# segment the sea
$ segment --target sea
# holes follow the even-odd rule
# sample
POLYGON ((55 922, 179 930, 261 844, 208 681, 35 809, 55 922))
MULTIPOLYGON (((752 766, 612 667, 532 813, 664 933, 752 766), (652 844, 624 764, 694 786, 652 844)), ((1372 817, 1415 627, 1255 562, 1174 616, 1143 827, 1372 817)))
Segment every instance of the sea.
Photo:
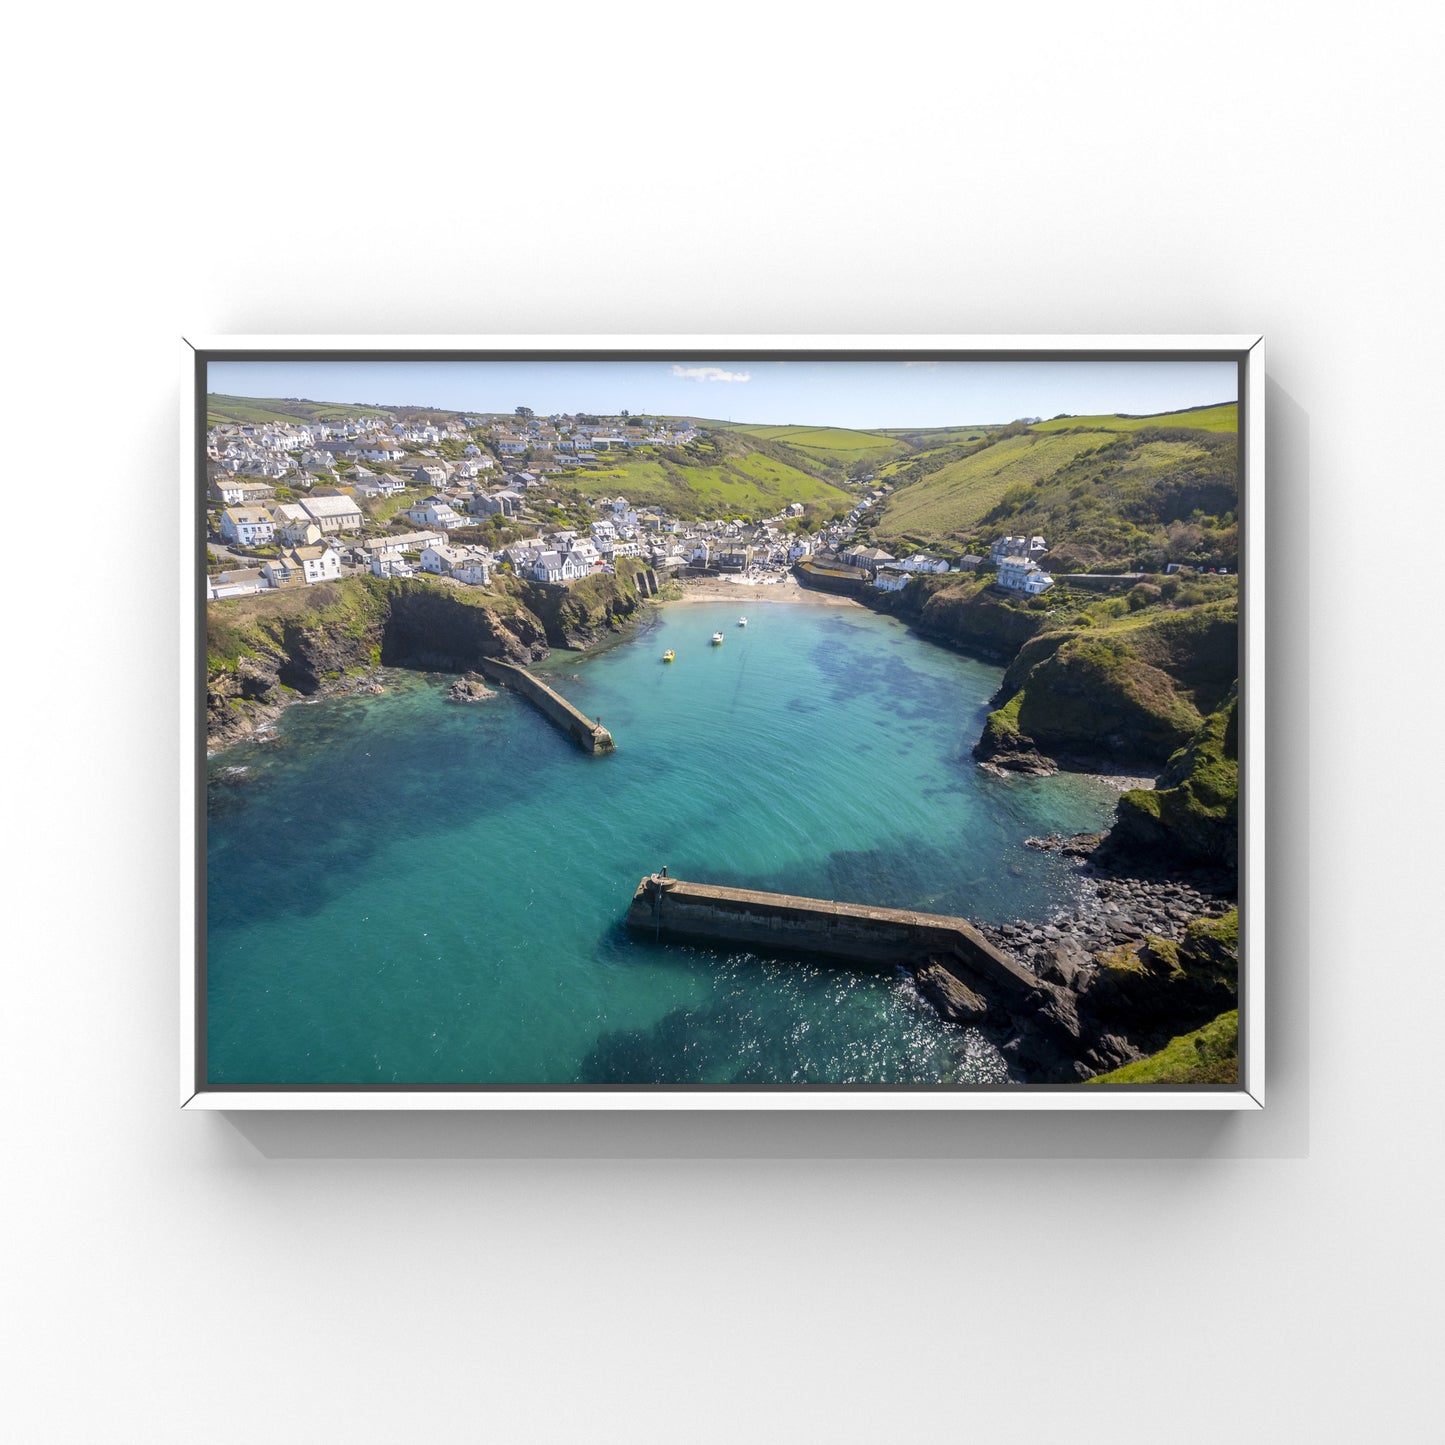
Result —
POLYGON ((592 654, 554 653, 537 671, 616 738, 615 752, 591 757, 513 693, 468 705, 445 700, 450 677, 393 671, 384 692, 292 705, 267 734, 209 759, 206 843, 205 1075, 217 1085, 702 1085, 1003 1083, 1002 1057, 976 1030, 943 1022, 901 969, 860 970, 730 948, 661 944, 629 935, 621 922, 641 877, 662 868, 690 880, 1003 921, 1046 918, 1073 900, 1078 880, 1067 860, 1023 846, 1027 836, 1104 828, 1119 794, 1104 781, 1075 775, 997 778, 970 757, 1002 671, 923 641, 900 623, 864 609, 767 601, 764 589, 740 589, 737 603, 679 603, 652 609, 625 641, 592 654))

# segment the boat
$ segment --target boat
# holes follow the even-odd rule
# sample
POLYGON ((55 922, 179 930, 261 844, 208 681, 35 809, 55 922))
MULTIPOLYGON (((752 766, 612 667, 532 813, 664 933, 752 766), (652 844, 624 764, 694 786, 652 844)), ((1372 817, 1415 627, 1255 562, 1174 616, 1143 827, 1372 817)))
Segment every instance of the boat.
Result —
POLYGON ((748 619, 744 616, 739 619, 737 626, 744 628, 748 626, 748 619))
POLYGON ((675 659, 675 653, 673 649, 669 649, 664 652, 662 659, 663 663, 672 663, 675 659))
POLYGON ((711 640, 713 646, 722 645, 724 639, 724 634, 720 631, 713 633, 711 640))

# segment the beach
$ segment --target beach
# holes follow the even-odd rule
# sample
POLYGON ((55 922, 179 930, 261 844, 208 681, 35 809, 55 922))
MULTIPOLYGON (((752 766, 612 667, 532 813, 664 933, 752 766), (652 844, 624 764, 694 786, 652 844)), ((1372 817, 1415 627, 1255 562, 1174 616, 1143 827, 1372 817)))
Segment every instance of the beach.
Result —
POLYGON ((782 581, 766 582, 733 581, 723 578, 677 579, 685 595, 672 601, 683 602, 730 603, 734 601, 745 604, 750 600, 758 602, 785 602, 827 607, 861 608, 862 604, 852 598, 801 586, 793 576, 787 576, 782 581))

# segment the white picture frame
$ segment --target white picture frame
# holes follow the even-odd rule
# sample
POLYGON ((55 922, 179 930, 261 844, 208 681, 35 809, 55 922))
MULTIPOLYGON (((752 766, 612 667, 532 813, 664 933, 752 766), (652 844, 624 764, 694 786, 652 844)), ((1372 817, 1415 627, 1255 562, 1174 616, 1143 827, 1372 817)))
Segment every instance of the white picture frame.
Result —
POLYGON ((1263 338, 1259 334, 1181 336, 795 335, 343 336, 200 336, 184 339, 181 350, 179 515, 185 547, 179 585, 180 766, 181 902, 178 936, 180 1004, 179 1103, 188 1110, 1052 1110, 1256 1110, 1265 1104, 1265 768, 1265 383, 1263 338), (204 731, 204 528, 198 499, 205 490, 204 414, 205 366, 218 359, 547 359, 568 356, 736 359, 803 354, 825 359, 1236 359, 1240 368, 1240 858, 1239 1086, 1226 1088, 1084 1088, 1076 1085, 979 1087, 805 1086, 699 1088, 552 1086, 545 1087, 215 1086, 204 1077, 205 736, 204 731))

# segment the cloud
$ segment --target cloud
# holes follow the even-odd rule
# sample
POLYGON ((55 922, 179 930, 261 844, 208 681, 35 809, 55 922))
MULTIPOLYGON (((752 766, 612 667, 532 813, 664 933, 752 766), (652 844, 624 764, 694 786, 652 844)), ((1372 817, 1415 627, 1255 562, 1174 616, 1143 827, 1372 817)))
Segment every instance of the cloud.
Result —
POLYGON ((746 382, 750 380, 750 372, 734 372, 711 366, 685 367, 676 363, 672 369, 672 376, 703 382, 746 382))

